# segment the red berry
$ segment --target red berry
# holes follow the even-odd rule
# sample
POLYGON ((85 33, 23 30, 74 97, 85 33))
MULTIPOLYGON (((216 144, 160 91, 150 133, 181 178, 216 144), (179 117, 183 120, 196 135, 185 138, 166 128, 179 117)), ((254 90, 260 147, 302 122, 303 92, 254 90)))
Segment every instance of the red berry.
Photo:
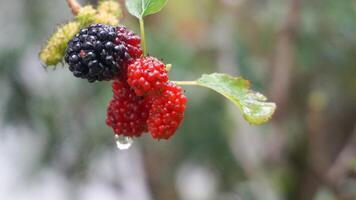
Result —
POLYGON ((137 59, 133 63, 128 66, 127 75, 128 81, 127 79, 128 84, 132 87, 137 95, 141 96, 149 94, 156 94, 161 92, 165 83, 168 81, 168 75, 164 63, 153 57, 146 57, 137 59))
POLYGON ((184 119, 184 114, 186 106, 187 98, 184 96, 182 88, 178 86, 171 82, 169 82, 164 85, 162 94, 151 96, 150 98, 151 108, 149 112, 149 117, 147 121, 148 129, 154 139, 168 139, 174 134, 178 127, 184 119))
POLYGON ((122 44, 127 49, 129 54, 131 58, 135 59, 141 57, 142 53, 142 50, 140 45, 141 41, 140 37, 133 32, 127 29, 127 28, 123 26, 119 26, 115 28, 117 33, 115 41, 116 44, 122 44))
POLYGON ((126 82, 114 81, 112 85, 113 92, 114 94, 113 98, 109 104, 107 111, 107 117, 106 121, 107 125, 113 128, 115 134, 133 137, 135 136, 137 137, 141 135, 142 133, 147 131, 147 127, 146 123, 148 116, 149 107, 148 106, 148 102, 142 97, 136 96, 133 90, 129 86, 126 82))

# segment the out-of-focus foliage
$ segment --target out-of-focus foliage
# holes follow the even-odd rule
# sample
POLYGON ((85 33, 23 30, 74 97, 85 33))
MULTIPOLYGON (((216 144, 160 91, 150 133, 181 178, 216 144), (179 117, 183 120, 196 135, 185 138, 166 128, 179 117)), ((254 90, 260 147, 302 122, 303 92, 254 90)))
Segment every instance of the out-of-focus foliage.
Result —
MULTIPOLYGON (((355 66, 356 40, 356 2, 352 0, 325 0, 301 1, 295 34, 291 36, 281 30, 290 11, 291 1, 277 0, 214 0, 194 1, 188 0, 170 1, 160 14, 147 17, 146 30, 150 54, 172 64, 170 75, 174 80, 194 80, 204 73, 219 72, 240 75, 252 82, 252 89, 265 93, 273 101, 277 101, 271 91, 271 83, 278 77, 288 77, 288 87, 287 100, 271 122, 262 126, 251 126, 240 117, 239 110, 214 92, 193 87, 185 87, 189 101, 184 124, 170 141, 153 141, 148 134, 134 142, 133 148, 125 152, 116 151, 111 130, 105 126, 105 108, 111 96, 110 83, 104 82, 93 85, 74 78, 65 67, 58 66, 55 70, 42 68, 37 54, 42 44, 58 24, 66 22, 72 18, 65 1, 19 0, 0 0, 0 20, 2 27, 0 35, 0 124, 0 199, 103 199, 170 200, 181 199, 264 200, 355 199, 355 155, 348 154, 346 167, 340 167, 339 152, 344 152, 351 140, 356 122, 356 70, 355 66), (280 58, 275 55, 282 39, 289 41, 293 57, 288 75, 275 76, 275 64, 280 58)), ((138 22, 126 12, 123 23, 138 32, 138 22)))

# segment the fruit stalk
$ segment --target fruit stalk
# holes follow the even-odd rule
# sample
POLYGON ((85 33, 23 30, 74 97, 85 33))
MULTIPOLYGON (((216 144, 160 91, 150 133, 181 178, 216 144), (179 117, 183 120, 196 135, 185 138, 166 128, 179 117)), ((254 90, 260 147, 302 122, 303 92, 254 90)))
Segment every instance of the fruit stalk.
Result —
POLYGON ((144 22, 143 18, 140 18, 139 21, 140 25, 141 37, 141 44, 143 51, 143 56, 147 56, 147 50, 145 37, 145 33, 144 22))
POLYGON ((178 85, 195 86, 199 86, 199 84, 195 81, 171 81, 178 85))

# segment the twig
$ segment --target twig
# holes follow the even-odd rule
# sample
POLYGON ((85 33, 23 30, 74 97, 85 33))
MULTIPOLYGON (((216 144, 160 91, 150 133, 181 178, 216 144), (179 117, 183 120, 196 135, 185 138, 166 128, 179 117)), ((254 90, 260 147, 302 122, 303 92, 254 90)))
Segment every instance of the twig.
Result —
POLYGON ((79 12, 80 8, 81 10, 81 5, 76 1, 78 0, 67 0, 67 3, 69 7, 70 8, 73 15, 76 16, 79 12))

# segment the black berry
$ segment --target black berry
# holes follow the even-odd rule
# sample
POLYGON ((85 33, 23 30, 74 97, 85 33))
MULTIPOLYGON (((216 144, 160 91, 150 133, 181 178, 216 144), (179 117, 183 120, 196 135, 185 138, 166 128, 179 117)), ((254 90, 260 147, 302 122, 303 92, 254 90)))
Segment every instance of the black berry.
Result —
POLYGON ((66 50, 65 61, 69 64, 69 68, 75 77, 86 79, 91 82, 106 80, 111 80, 115 77, 119 77, 123 74, 125 74, 128 63, 134 58, 141 55, 140 51, 142 52, 139 44, 135 44, 135 51, 132 51, 133 45, 128 43, 132 43, 132 37, 135 37, 139 41, 139 37, 135 35, 130 31, 121 27, 119 29, 112 26, 100 24, 93 24, 86 28, 81 29, 79 33, 69 42, 66 50), (124 36, 126 32, 130 34, 129 38, 124 36))

